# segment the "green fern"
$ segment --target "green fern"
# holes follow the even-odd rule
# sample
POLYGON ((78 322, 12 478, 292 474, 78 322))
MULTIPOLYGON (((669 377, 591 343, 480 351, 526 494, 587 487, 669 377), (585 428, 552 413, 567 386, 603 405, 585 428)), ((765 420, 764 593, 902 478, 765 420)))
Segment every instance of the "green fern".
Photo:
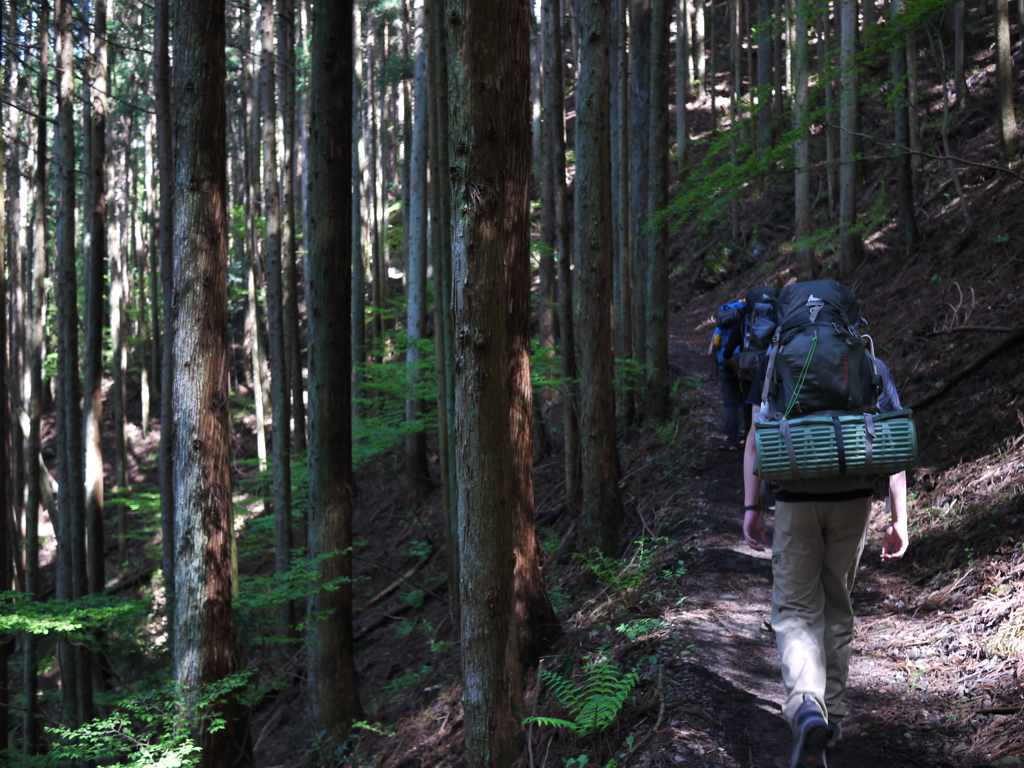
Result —
POLYGON ((528 717, 523 722, 568 729, 581 738, 603 731, 614 722, 633 689, 639 681, 638 666, 624 674, 619 666, 604 653, 587 664, 583 672, 584 680, 578 684, 555 671, 541 670, 540 677, 559 702, 567 709, 574 719, 568 720, 546 717, 528 717))

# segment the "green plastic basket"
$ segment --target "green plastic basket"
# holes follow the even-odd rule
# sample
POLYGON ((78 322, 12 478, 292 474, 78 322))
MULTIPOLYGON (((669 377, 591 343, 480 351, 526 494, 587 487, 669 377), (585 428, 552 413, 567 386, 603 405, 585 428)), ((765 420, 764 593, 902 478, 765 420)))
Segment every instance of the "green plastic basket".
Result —
POLYGON ((916 433, 910 410, 900 410, 882 414, 866 415, 811 415, 785 420, 756 423, 756 451, 758 476, 764 480, 787 481, 832 478, 848 475, 891 475, 916 466, 918 449, 916 433))

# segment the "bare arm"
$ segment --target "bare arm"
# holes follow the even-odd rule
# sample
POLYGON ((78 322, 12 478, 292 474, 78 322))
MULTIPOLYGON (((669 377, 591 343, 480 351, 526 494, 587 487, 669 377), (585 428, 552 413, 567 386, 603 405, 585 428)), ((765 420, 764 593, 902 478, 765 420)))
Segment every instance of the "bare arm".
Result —
POLYGON ((889 478, 889 499, 890 521, 884 536, 881 557, 883 561, 895 560, 901 558, 906 551, 909 541, 907 518, 906 495, 906 472, 901 472, 889 478))
MULTIPOLYGON (((743 476, 744 480, 744 502, 745 506, 759 505, 760 481, 755 473, 756 463, 755 428, 753 418, 744 448, 743 476)), ((763 551, 767 544, 765 536, 763 516, 759 510, 745 510, 743 530, 745 540, 750 547, 757 551, 763 551)), ((759 406, 754 405, 753 414, 755 419, 759 411, 759 406)))

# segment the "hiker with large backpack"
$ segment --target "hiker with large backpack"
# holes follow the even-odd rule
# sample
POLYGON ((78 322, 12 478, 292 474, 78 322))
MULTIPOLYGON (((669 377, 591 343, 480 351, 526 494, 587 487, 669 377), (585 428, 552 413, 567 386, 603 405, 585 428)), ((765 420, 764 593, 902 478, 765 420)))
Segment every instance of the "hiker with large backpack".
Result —
POLYGON ((760 552, 768 545, 759 497, 762 480, 772 481, 776 500, 772 557, 773 579, 771 625, 776 635, 786 696, 782 711, 793 732, 794 743, 790 766, 825 766, 825 752, 840 738, 854 624, 851 593, 870 518, 872 495, 887 491, 890 522, 884 533, 881 556, 883 562, 902 558, 908 544, 905 471, 916 461, 917 445, 912 420, 902 408, 888 368, 874 356, 870 337, 859 335, 862 322, 858 300, 851 290, 831 280, 791 284, 779 294, 778 321, 769 351, 750 390, 754 421, 748 436, 744 458, 745 509, 743 531, 747 545, 760 552))
POLYGON ((745 301, 742 334, 741 349, 737 357, 736 373, 743 394, 744 406, 744 436, 749 430, 752 418, 752 412, 748 396, 752 382, 766 356, 777 322, 778 289, 773 286, 760 286, 748 292, 745 301))
POLYGON ((744 315, 744 301, 734 301, 721 306, 715 313, 716 327, 712 337, 709 353, 715 358, 723 405, 723 426, 726 437, 726 447, 730 450, 738 450, 745 434, 743 413, 744 409, 745 391, 737 375, 738 359, 742 345, 742 334, 744 315))

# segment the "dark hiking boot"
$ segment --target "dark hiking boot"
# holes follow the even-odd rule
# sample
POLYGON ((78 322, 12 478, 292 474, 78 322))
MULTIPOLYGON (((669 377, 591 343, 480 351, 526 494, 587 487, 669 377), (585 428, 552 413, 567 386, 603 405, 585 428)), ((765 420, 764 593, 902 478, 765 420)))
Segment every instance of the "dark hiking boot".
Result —
POLYGON ((829 726, 817 704, 805 694, 804 701, 797 710, 793 720, 794 745, 790 768, 826 767, 825 752, 831 734, 829 726))

